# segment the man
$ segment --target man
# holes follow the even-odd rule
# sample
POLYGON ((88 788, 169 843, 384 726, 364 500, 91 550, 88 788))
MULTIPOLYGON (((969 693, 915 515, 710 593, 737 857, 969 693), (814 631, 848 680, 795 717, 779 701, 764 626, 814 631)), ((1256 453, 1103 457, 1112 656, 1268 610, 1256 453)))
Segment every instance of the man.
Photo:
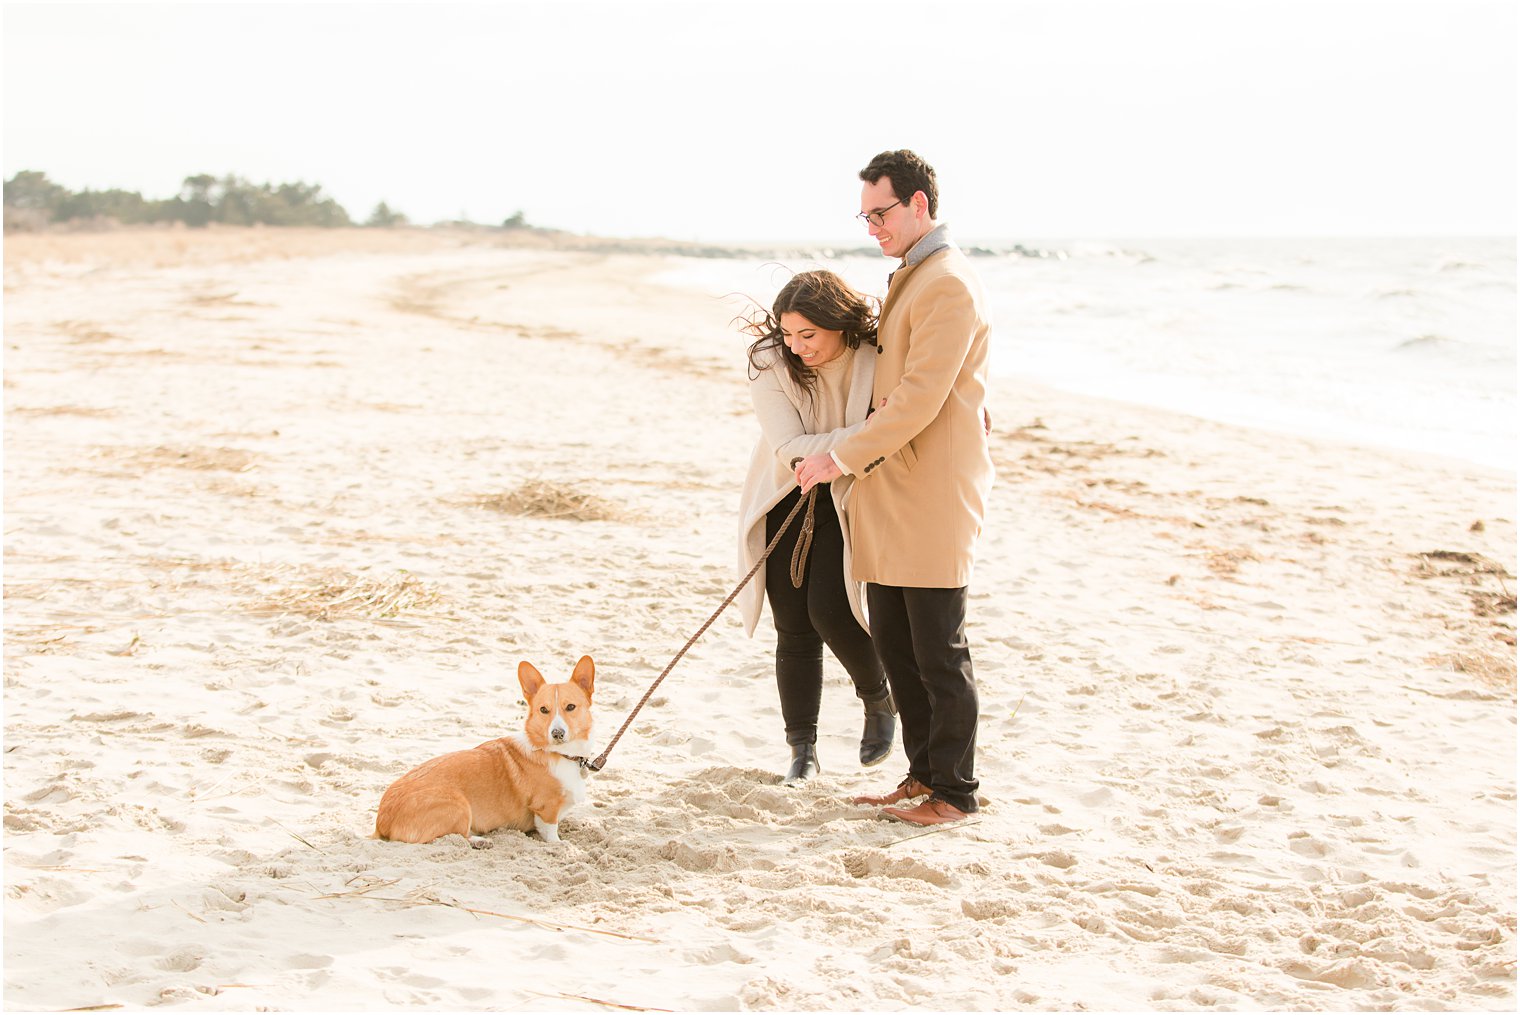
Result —
POLYGON ((895 697, 910 773, 895 790, 880 797, 858 797, 855 802, 888 806, 884 815, 923 826, 963 819, 978 808, 974 764, 978 701, 964 627, 968 584, 993 472, 983 420, 990 333, 985 294, 969 263, 937 219, 938 195, 934 170, 913 152, 901 150, 880 153, 862 172, 861 215, 884 255, 902 259, 891 277, 881 313, 872 412, 866 426, 826 454, 804 457, 795 470, 803 490, 846 474, 854 475, 851 536, 854 578, 866 582, 872 637, 895 697))

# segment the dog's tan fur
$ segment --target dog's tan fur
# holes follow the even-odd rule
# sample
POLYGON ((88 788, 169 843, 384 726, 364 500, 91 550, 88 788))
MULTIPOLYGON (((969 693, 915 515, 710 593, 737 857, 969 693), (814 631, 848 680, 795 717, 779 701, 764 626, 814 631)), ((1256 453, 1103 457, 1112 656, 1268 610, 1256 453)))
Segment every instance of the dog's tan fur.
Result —
POLYGON ((591 751, 591 702, 595 671, 590 655, 581 658, 568 682, 550 685, 529 662, 519 664, 518 675, 528 706, 524 732, 428 760, 396 780, 384 793, 377 812, 376 837, 421 844, 452 833, 469 837, 474 845, 488 845, 479 835, 505 826, 527 832, 536 828, 546 841, 558 841, 557 825, 563 813, 582 798, 584 791, 579 763, 571 759, 591 751), (559 721, 563 740, 556 741, 551 730, 559 721))

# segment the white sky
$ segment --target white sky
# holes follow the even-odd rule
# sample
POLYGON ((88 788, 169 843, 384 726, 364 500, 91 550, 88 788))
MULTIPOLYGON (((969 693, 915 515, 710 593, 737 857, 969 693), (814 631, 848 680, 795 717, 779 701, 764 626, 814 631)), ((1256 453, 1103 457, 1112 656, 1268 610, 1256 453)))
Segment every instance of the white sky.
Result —
POLYGON ((1006 0, 983 2, 505 2, 486 4, 65 4, 4 4, 4 176, 33 168, 74 189, 120 187, 167 198, 194 172, 320 183, 359 220, 382 198, 422 223, 460 216, 496 223, 521 208, 531 222, 575 231, 710 240, 810 240, 863 244, 857 172, 879 149, 911 147, 937 167, 945 218, 963 240, 1190 235, 1515 234, 1517 9, 1511 0, 1006 0))

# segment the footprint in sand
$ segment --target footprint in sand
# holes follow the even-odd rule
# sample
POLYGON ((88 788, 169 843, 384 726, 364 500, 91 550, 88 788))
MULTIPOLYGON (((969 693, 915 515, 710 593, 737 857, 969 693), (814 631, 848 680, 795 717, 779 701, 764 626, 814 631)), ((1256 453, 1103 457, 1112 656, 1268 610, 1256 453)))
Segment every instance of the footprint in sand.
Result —
POLYGON ((198 968, 204 959, 204 953, 196 946, 185 946, 172 951, 158 960, 154 964, 160 969, 177 972, 188 972, 198 968))
POLYGON ((1018 899, 1010 897, 993 897, 977 899, 967 898, 962 900, 961 907, 963 914, 976 921, 982 921, 1020 917, 1028 910, 1027 904, 1018 899))
POLYGON ((332 965, 334 961, 333 956, 299 953, 288 958, 288 965, 293 968, 302 969, 323 969, 332 965))
POLYGON ((1322 858, 1330 853, 1331 849, 1327 844, 1304 831, 1291 833, 1288 837, 1290 849, 1301 855, 1314 858, 1322 858))
POLYGON ((1231 826, 1216 829, 1214 833, 1217 841, 1228 844, 1236 842, 1243 834, 1245 830, 1243 826, 1231 826))
POLYGON ((1053 851, 1039 855, 1039 859, 1046 865, 1065 870, 1069 869, 1077 865, 1078 861, 1076 857, 1067 851, 1053 851))
POLYGON ((658 851, 660 858, 670 861, 685 870, 695 872, 733 872, 752 866, 741 858, 737 850, 732 846, 708 847, 694 847, 673 839, 658 851))
POLYGON ((91 893, 66 881, 56 878, 42 878, 33 883, 14 884, 6 889, 7 906, 20 906, 26 910, 41 914, 90 902, 94 897, 91 893))
POLYGON ((246 891, 229 882, 221 882, 210 885, 203 893, 202 902, 202 911, 240 913, 248 909, 250 905, 246 891))
POLYGON ((1282 971, 1301 980, 1324 983, 1347 989, 1356 989, 1378 985, 1377 972, 1373 964, 1362 959, 1348 959, 1322 968, 1298 961, 1288 961, 1278 965, 1282 971))
POLYGON ((892 857, 880 850, 860 849, 846 852, 841 859, 844 868, 851 877, 858 879, 876 877, 899 878, 918 880, 946 888, 956 881, 948 872, 910 857, 892 857))

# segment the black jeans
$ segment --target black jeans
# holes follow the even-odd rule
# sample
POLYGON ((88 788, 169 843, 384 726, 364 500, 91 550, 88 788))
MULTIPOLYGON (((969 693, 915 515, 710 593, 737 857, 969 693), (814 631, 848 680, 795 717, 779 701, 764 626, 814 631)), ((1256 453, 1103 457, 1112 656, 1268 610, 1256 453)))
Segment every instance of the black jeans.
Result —
POLYGON ((899 712, 903 746, 909 760, 909 774, 940 797, 966 813, 977 811, 974 761, 979 705, 964 625, 967 589, 917 588, 867 584, 867 596, 874 643, 886 671, 899 712))
MULTIPOLYGON (((776 676, 787 744, 816 743, 823 679, 823 644, 827 644, 853 681, 858 697, 875 700, 886 691, 885 675, 869 636, 850 610, 843 570, 843 537, 828 484, 819 484, 814 510, 815 526, 802 587, 794 588, 790 575, 791 556, 805 517, 800 512, 766 562, 765 587, 777 633, 776 676)), ((802 494, 795 489, 768 513, 766 523, 767 546, 802 494)))

